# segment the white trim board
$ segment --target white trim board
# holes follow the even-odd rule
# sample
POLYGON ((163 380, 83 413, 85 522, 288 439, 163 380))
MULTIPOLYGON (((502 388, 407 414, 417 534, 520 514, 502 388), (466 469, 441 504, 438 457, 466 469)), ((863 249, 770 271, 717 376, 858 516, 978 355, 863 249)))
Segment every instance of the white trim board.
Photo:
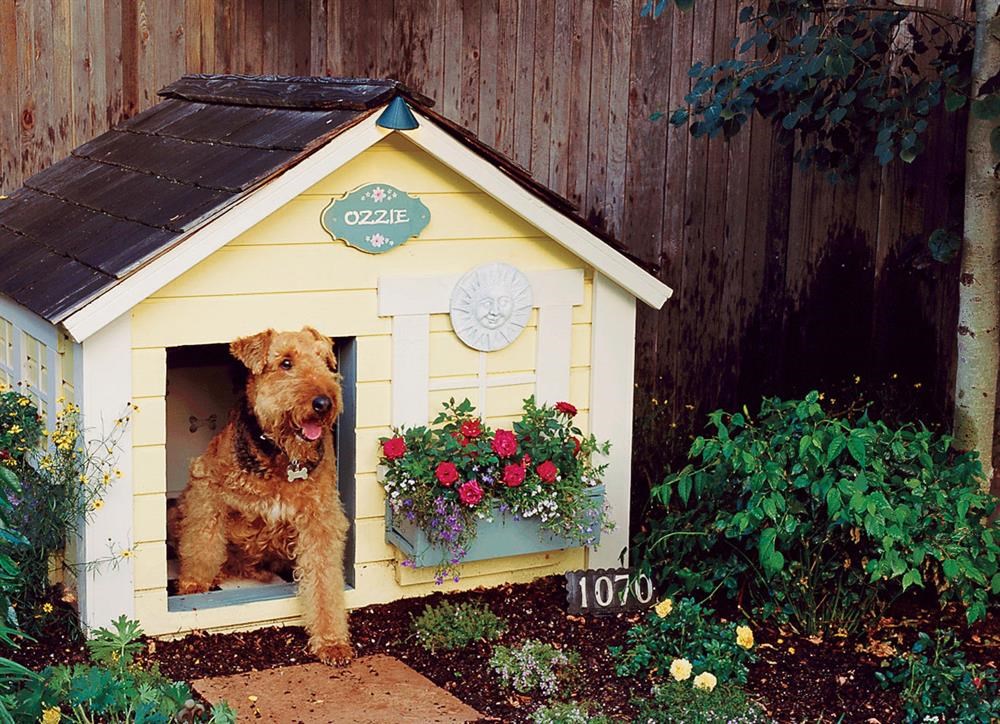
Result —
MULTIPOLYGON (((251 193, 163 254, 65 318, 58 320, 74 341, 81 342, 170 282, 343 165, 394 131, 376 126, 379 109, 374 109, 370 115, 308 156, 295 166, 251 193)), ((648 305, 659 309, 672 294, 671 289, 573 220, 544 202, 468 147, 437 126, 433 120, 414 111, 421 121, 419 128, 401 133, 417 146, 439 160, 648 305)))
MULTIPOLYGON (((455 286, 462 276, 461 274, 448 275, 410 276, 380 276, 378 282, 378 316, 389 316, 446 313, 450 311, 450 300, 455 286)), ((581 268, 567 270, 529 271, 524 272, 531 286, 533 307, 570 306, 582 305, 584 301, 584 274, 581 268)))

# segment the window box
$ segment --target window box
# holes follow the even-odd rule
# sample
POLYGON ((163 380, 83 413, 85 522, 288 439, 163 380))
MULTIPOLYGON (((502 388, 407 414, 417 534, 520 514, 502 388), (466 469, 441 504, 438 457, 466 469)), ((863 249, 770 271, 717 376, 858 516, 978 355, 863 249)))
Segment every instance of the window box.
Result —
MULTIPOLYGON (((508 513, 501 514, 494 508, 492 521, 477 520, 476 536, 462 562, 466 562, 579 547, 579 540, 562 537, 542 529, 538 518, 516 519, 508 513)), ((386 541, 397 548, 417 567, 437 567, 447 556, 443 548, 430 542, 425 532, 403 516, 396 516, 387 502, 386 507, 386 541)), ((587 489, 585 494, 591 497, 603 499, 605 490, 602 485, 587 489)), ((601 531, 598 527, 593 545, 599 544, 601 531)))

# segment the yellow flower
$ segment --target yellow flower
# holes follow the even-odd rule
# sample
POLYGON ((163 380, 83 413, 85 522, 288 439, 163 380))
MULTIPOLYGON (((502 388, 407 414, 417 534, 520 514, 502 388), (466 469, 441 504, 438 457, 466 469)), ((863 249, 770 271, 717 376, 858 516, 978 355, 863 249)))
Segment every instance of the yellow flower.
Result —
POLYGON ((133 553, 134 552, 130 549, 126 549, 121 552, 121 557, 126 559, 132 557, 133 553))
POLYGON ((22 432, 22 428, 17 425, 13 425, 9 427, 8 432, 13 435, 15 435, 21 432, 22 432))
POLYGON ((26 397, 23 397, 19 398, 18 403, 21 407, 25 407, 29 405, 30 404, 30 400, 26 397))
POLYGON ((692 669, 692 664, 686 659, 680 658, 682 659, 676 659, 671 663, 669 671, 675 680, 680 681, 686 680, 691 677, 692 669))
POLYGON ((790 655, 794 655, 796 653, 796 649, 793 647, 788 647, 788 649, 787 650, 790 655))
POLYGON ((736 630, 736 641, 738 646, 748 650, 754 646, 754 638, 752 630, 747 626, 738 626, 736 630))
POLYGON ((693 684, 695 688, 711 692, 717 686, 717 677, 708 672, 704 672, 694 677, 693 684))
POLYGON ((58 724, 61 720, 61 710, 57 707, 51 707, 44 710, 41 719, 41 724, 58 724))
POLYGON ((49 602, 45 602, 42 606, 42 611, 45 613, 52 613, 54 609, 53 605, 49 602))
POLYGON ((662 619, 671 613, 673 606, 672 599, 667 598, 657 604, 654 609, 657 615, 662 619))
POLYGON ((96 511, 101 509, 104 505, 104 501, 99 499, 93 502, 91 508, 96 511))

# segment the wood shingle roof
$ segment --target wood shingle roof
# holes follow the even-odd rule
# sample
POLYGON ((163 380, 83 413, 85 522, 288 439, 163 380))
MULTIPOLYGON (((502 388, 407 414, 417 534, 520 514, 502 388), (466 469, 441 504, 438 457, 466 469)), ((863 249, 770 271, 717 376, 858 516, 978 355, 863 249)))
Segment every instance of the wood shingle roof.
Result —
POLYGON ((161 91, 162 102, 74 150, 70 156, 28 179, 23 186, 0 203, 0 293, 55 324, 170 249, 270 180, 299 163, 319 147, 401 95, 464 144, 473 149, 528 190, 626 255, 624 248, 579 217, 567 201, 531 178, 529 173, 452 122, 428 110, 434 102, 392 80, 187 75, 161 91))

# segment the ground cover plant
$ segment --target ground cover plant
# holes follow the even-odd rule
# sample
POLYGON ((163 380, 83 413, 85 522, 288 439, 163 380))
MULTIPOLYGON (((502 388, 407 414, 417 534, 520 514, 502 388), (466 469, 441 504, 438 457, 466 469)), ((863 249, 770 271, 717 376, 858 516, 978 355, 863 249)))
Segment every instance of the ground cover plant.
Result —
POLYGON ((648 697, 635 699, 637 714, 636 720, 650 724, 767 724, 773 721, 759 704, 755 702, 736 684, 720 684, 716 686, 696 686, 684 681, 668 680, 653 686, 648 697))
POLYGON ((457 579, 457 568, 475 535, 478 522, 505 515, 538 521, 544 531, 589 545, 611 524, 602 497, 586 494, 601 484, 604 467, 594 460, 593 453, 607 453, 607 445, 584 433, 571 421, 578 410, 571 404, 563 401, 553 406, 537 405, 532 397, 524 401, 524 414, 508 429, 490 429, 477 417, 470 401, 448 401, 431 425, 400 429, 393 436, 380 439, 384 473, 380 477, 392 513, 415 523, 442 552, 435 579, 440 583, 449 577, 457 579))
POLYGON ((974 455, 952 452, 949 438, 916 425, 889 426, 864 414, 854 419, 829 416, 823 409, 822 396, 814 391, 801 400, 764 399, 758 413, 716 411, 709 416, 713 434, 695 439, 690 450, 691 463, 653 489, 652 498, 662 507, 639 543, 647 568, 658 574, 663 586, 705 595, 720 591, 732 598, 749 598, 766 614, 779 614, 802 632, 855 632, 878 617, 910 587, 925 587, 942 603, 961 602, 970 623, 984 618, 990 598, 1000 592, 998 525, 984 521, 997 504, 996 498, 981 491, 981 469, 974 455))
POLYGON ((223 703, 209 709, 196 700, 190 687, 185 682, 171 681, 159 673, 158 667, 137 665, 135 655, 146 647, 140 640, 142 632, 138 625, 122 616, 110 629, 97 628, 86 643, 92 662, 47 667, 11 695, 17 720, 41 721, 54 724, 62 720, 87 724, 98 721, 111 722, 141 722, 155 724, 179 721, 231 724, 236 721, 235 711, 223 703))
POLYGON ((506 624, 486 606, 470 602, 454 603, 447 599, 435 605, 426 605, 422 613, 413 619, 413 630, 418 641, 427 651, 449 650, 462 648, 473 642, 480 641, 484 642, 496 639, 506 628, 506 624))
POLYGON ((886 670, 875 674, 884 685, 899 687, 904 706, 904 715, 907 722, 937 721, 939 716, 949 721, 991 722, 1000 717, 1000 680, 994 668, 977 666, 968 662, 959 642, 952 631, 940 630, 932 637, 921 631, 909 651, 887 662, 886 670))
POLYGON ((554 696, 559 693, 562 686, 569 681, 575 668, 579 663, 579 655, 571 650, 562 650, 550 644, 530 639, 515 647, 496 646, 489 663, 499 676, 503 685, 523 694, 537 691, 549 697, 554 696))

